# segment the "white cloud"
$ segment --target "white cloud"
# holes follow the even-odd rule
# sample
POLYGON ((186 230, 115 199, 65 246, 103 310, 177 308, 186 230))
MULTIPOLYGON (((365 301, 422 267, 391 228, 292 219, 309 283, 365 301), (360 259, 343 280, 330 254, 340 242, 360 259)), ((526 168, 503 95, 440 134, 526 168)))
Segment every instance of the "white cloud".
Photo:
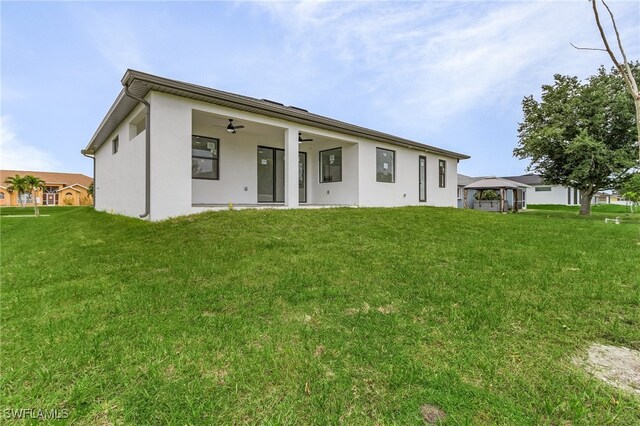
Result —
MULTIPOLYGON (((390 3, 360 2, 285 3, 258 3, 258 7, 265 9, 288 33, 288 50, 296 55, 298 60, 306 64, 307 78, 314 82, 323 69, 330 68, 336 87, 352 82, 353 91, 371 98, 378 118, 386 117, 390 122, 403 127, 404 133, 425 135, 446 129, 475 108, 518 109, 522 97, 540 90, 540 86, 551 81, 554 73, 575 74, 582 76, 593 74, 600 63, 609 65, 608 58, 593 52, 575 51, 569 42, 600 46, 588 2, 411 2, 390 3)), ((613 5, 621 28, 637 28, 637 4, 626 2, 613 5)), ((637 58, 638 35, 627 42, 636 50, 627 54, 637 58)))
POLYGON ((50 154, 41 149, 23 142, 19 138, 12 128, 11 119, 6 116, 0 116, 0 169, 19 170, 50 171, 56 171, 60 168, 58 162, 54 160, 50 154))

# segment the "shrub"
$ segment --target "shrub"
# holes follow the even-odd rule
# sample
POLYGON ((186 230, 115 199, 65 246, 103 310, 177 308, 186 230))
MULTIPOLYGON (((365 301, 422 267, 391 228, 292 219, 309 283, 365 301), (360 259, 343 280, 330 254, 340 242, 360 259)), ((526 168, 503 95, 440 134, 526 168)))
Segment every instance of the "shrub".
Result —
POLYGON ((500 195, 498 191, 492 190, 484 190, 482 193, 479 191, 475 193, 474 198, 477 200, 499 200, 501 199, 500 195))

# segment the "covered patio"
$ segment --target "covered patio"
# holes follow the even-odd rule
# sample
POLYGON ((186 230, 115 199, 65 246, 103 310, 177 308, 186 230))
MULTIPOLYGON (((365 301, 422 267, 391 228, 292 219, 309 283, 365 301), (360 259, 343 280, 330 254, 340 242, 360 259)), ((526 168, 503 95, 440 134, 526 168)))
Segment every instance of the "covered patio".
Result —
POLYGON ((265 208, 347 206, 356 205, 358 201, 358 183, 357 174, 358 144, 352 141, 338 138, 320 129, 312 130, 304 126, 288 127, 277 121, 262 117, 238 112, 230 114, 211 106, 191 110, 192 157, 191 206, 201 208, 265 208), (325 176, 324 180, 318 177, 325 176))

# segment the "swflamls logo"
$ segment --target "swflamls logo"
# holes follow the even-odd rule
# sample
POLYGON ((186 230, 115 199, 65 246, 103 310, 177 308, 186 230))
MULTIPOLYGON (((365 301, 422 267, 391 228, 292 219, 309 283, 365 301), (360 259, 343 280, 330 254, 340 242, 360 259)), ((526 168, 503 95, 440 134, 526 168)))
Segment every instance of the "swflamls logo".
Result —
POLYGON ((53 409, 31 408, 5 408, 2 413, 5 420, 46 420, 65 419, 69 417, 69 409, 53 409))

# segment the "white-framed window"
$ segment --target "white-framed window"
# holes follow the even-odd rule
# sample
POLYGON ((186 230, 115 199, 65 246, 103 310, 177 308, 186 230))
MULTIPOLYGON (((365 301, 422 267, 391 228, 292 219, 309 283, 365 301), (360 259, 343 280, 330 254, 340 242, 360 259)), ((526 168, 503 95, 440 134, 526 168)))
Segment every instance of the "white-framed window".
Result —
POLYGON ((342 182, 342 147, 319 152, 320 160, 320 183, 338 182, 342 182))
POLYGON ((381 148, 376 148, 376 182, 395 183, 395 151, 381 148))

